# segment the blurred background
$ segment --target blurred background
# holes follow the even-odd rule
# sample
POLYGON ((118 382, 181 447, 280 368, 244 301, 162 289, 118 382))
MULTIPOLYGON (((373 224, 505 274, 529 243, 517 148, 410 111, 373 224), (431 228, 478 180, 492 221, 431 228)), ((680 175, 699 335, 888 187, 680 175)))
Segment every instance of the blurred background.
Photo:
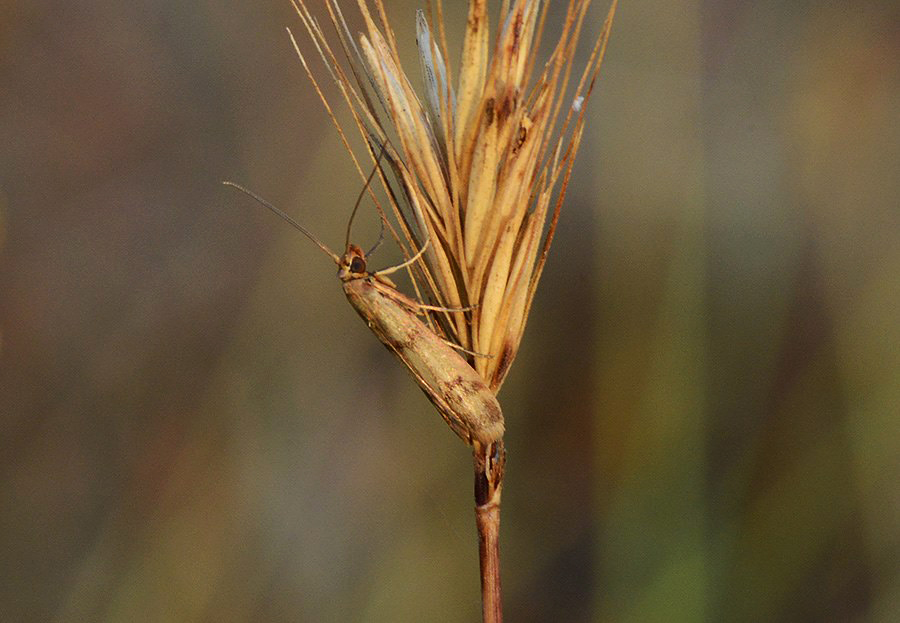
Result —
MULTIPOLYGON (((337 248, 360 184, 292 49, 284 27, 302 28, 287 0, 232 2, 4 1, 0 12, 0 621, 476 621, 480 609, 469 453, 345 302, 330 261, 288 226, 220 182, 228 178, 256 189, 337 248)), ((622 1, 559 230, 518 359, 502 392, 509 454, 502 531, 505 601, 509 621, 900 621, 900 6, 894 1, 622 1)), ((418 80, 413 14, 422 1, 387 1, 410 73, 418 80)), ((446 2, 452 62, 456 63, 465 5, 446 2)), ((356 236, 365 246, 378 235, 374 213, 365 203, 356 236)), ((609 5, 598 1, 581 50, 586 53, 609 5)), ((375 262, 387 266, 398 256, 390 249, 375 262)), ((347 18, 360 24, 352 2, 346 1, 347 18)))

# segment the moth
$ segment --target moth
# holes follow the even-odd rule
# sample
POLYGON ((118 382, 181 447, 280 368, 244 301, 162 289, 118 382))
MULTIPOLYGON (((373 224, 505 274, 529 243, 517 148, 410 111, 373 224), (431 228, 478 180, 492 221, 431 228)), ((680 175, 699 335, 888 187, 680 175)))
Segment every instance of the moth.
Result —
POLYGON ((337 264, 339 278, 348 301, 384 346, 400 360, 452 430, 468 445, 478 442, 485 445, 501 440, 504 433, 504 419, 497 398, 477 373, 456 350, 417 317, 426 310, 436 308, 422 304, 401 293, 386 275, 416 262, 427 248, 427 242, 408 262, 380 271, 370 272, 367 267, 367 256, 360 247, 349 243, 349 225, 344 255, 338 255, 287 214, 251 191, 231 182, 224 182, 248 195, 281 217, 312 241, 337 264))

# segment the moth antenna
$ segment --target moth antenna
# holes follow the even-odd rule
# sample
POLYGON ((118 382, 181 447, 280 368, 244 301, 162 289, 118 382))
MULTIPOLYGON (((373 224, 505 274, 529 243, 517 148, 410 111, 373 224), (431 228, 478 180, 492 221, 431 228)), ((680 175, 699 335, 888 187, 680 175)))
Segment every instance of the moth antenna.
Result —
POLYGON ((224 181, 223 184, 234 188, 247 195, 283 219, 306 236, 335 261, 340 266, 341 258, 289 215, 266 200, 257 194, 242 186, 229 181, 224 181))
POLYGON ((382 145, 374 166, 358 196, 348 222, 345 243, 345 248, 349 248, 352 224, 359 207, 362 199, 380 165, 380 161, 385 152, 386 145, 382 145))
POLYGON ((379 238, 375 245, 367 252, 365 253, 366 259, 371 255, 380 247, 384 240, 385 226, 384 218, 379 220, 381 225, 379 238))

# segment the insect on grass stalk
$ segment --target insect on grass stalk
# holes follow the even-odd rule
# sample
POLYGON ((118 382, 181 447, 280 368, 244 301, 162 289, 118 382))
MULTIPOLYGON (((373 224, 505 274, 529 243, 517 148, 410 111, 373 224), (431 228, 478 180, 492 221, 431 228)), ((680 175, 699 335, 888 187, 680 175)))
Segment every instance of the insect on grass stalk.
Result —
POLYGON ((377 206, 390 234, 403 251, 420 302, 404 297, 382 273, 366 271, 365 254, 349 242, 342 257, 313 239, 336 262, 347 297, 379 339, 401 359, 455 433, 472 447, 475 471, 476 524, 478 529, 484 621, 502 621, 499 556, 500 501, 505 467, 504 422, 495 398, 516 356, 558 219, 584 129, 585 111, 599 73, 617 3, 613 0, 582 70, 573 81, 576 46, 588 20, 590 1, 503 0, 493 30, 486 0, 469 0, 460 60, 455 72, 450 64, 442 2, 437 0, 408 21, 415 26, 425 93, 416 93, 402 66, 397 40, 382 0, 355 0, 364 31, 355 39, 337 0, 324 0, 325 20, 334 32, 329 37, 305 0, 291 0, 339 101, 350 111, 351 123, 343 127, 315 72, 292 32, 290 38, 306 74, 362 180, 366 179, 360 156, 351 147, 351 135, 357 134, 365 146, 362 158, 375 162, 374 179, 386 190, 394 227, 377 206), (547 24, 558 18, 560 24, 548 58, 538 57, 547 24), (435 309, 420 322, 415 313, 435 309))

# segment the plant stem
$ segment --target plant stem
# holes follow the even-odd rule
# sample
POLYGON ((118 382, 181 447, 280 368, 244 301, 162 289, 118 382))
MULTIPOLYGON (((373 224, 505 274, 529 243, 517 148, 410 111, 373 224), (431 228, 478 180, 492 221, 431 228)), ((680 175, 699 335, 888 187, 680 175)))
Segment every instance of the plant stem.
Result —
POLYGON ((479 541, 479 551, 482 597, 483 623, 503 623, 499 539, 501 493, 506 455, 503 440, 494 443, 486 445, 476 443, 473 450, 475 478, 474 485, 476 522, 479 541))

